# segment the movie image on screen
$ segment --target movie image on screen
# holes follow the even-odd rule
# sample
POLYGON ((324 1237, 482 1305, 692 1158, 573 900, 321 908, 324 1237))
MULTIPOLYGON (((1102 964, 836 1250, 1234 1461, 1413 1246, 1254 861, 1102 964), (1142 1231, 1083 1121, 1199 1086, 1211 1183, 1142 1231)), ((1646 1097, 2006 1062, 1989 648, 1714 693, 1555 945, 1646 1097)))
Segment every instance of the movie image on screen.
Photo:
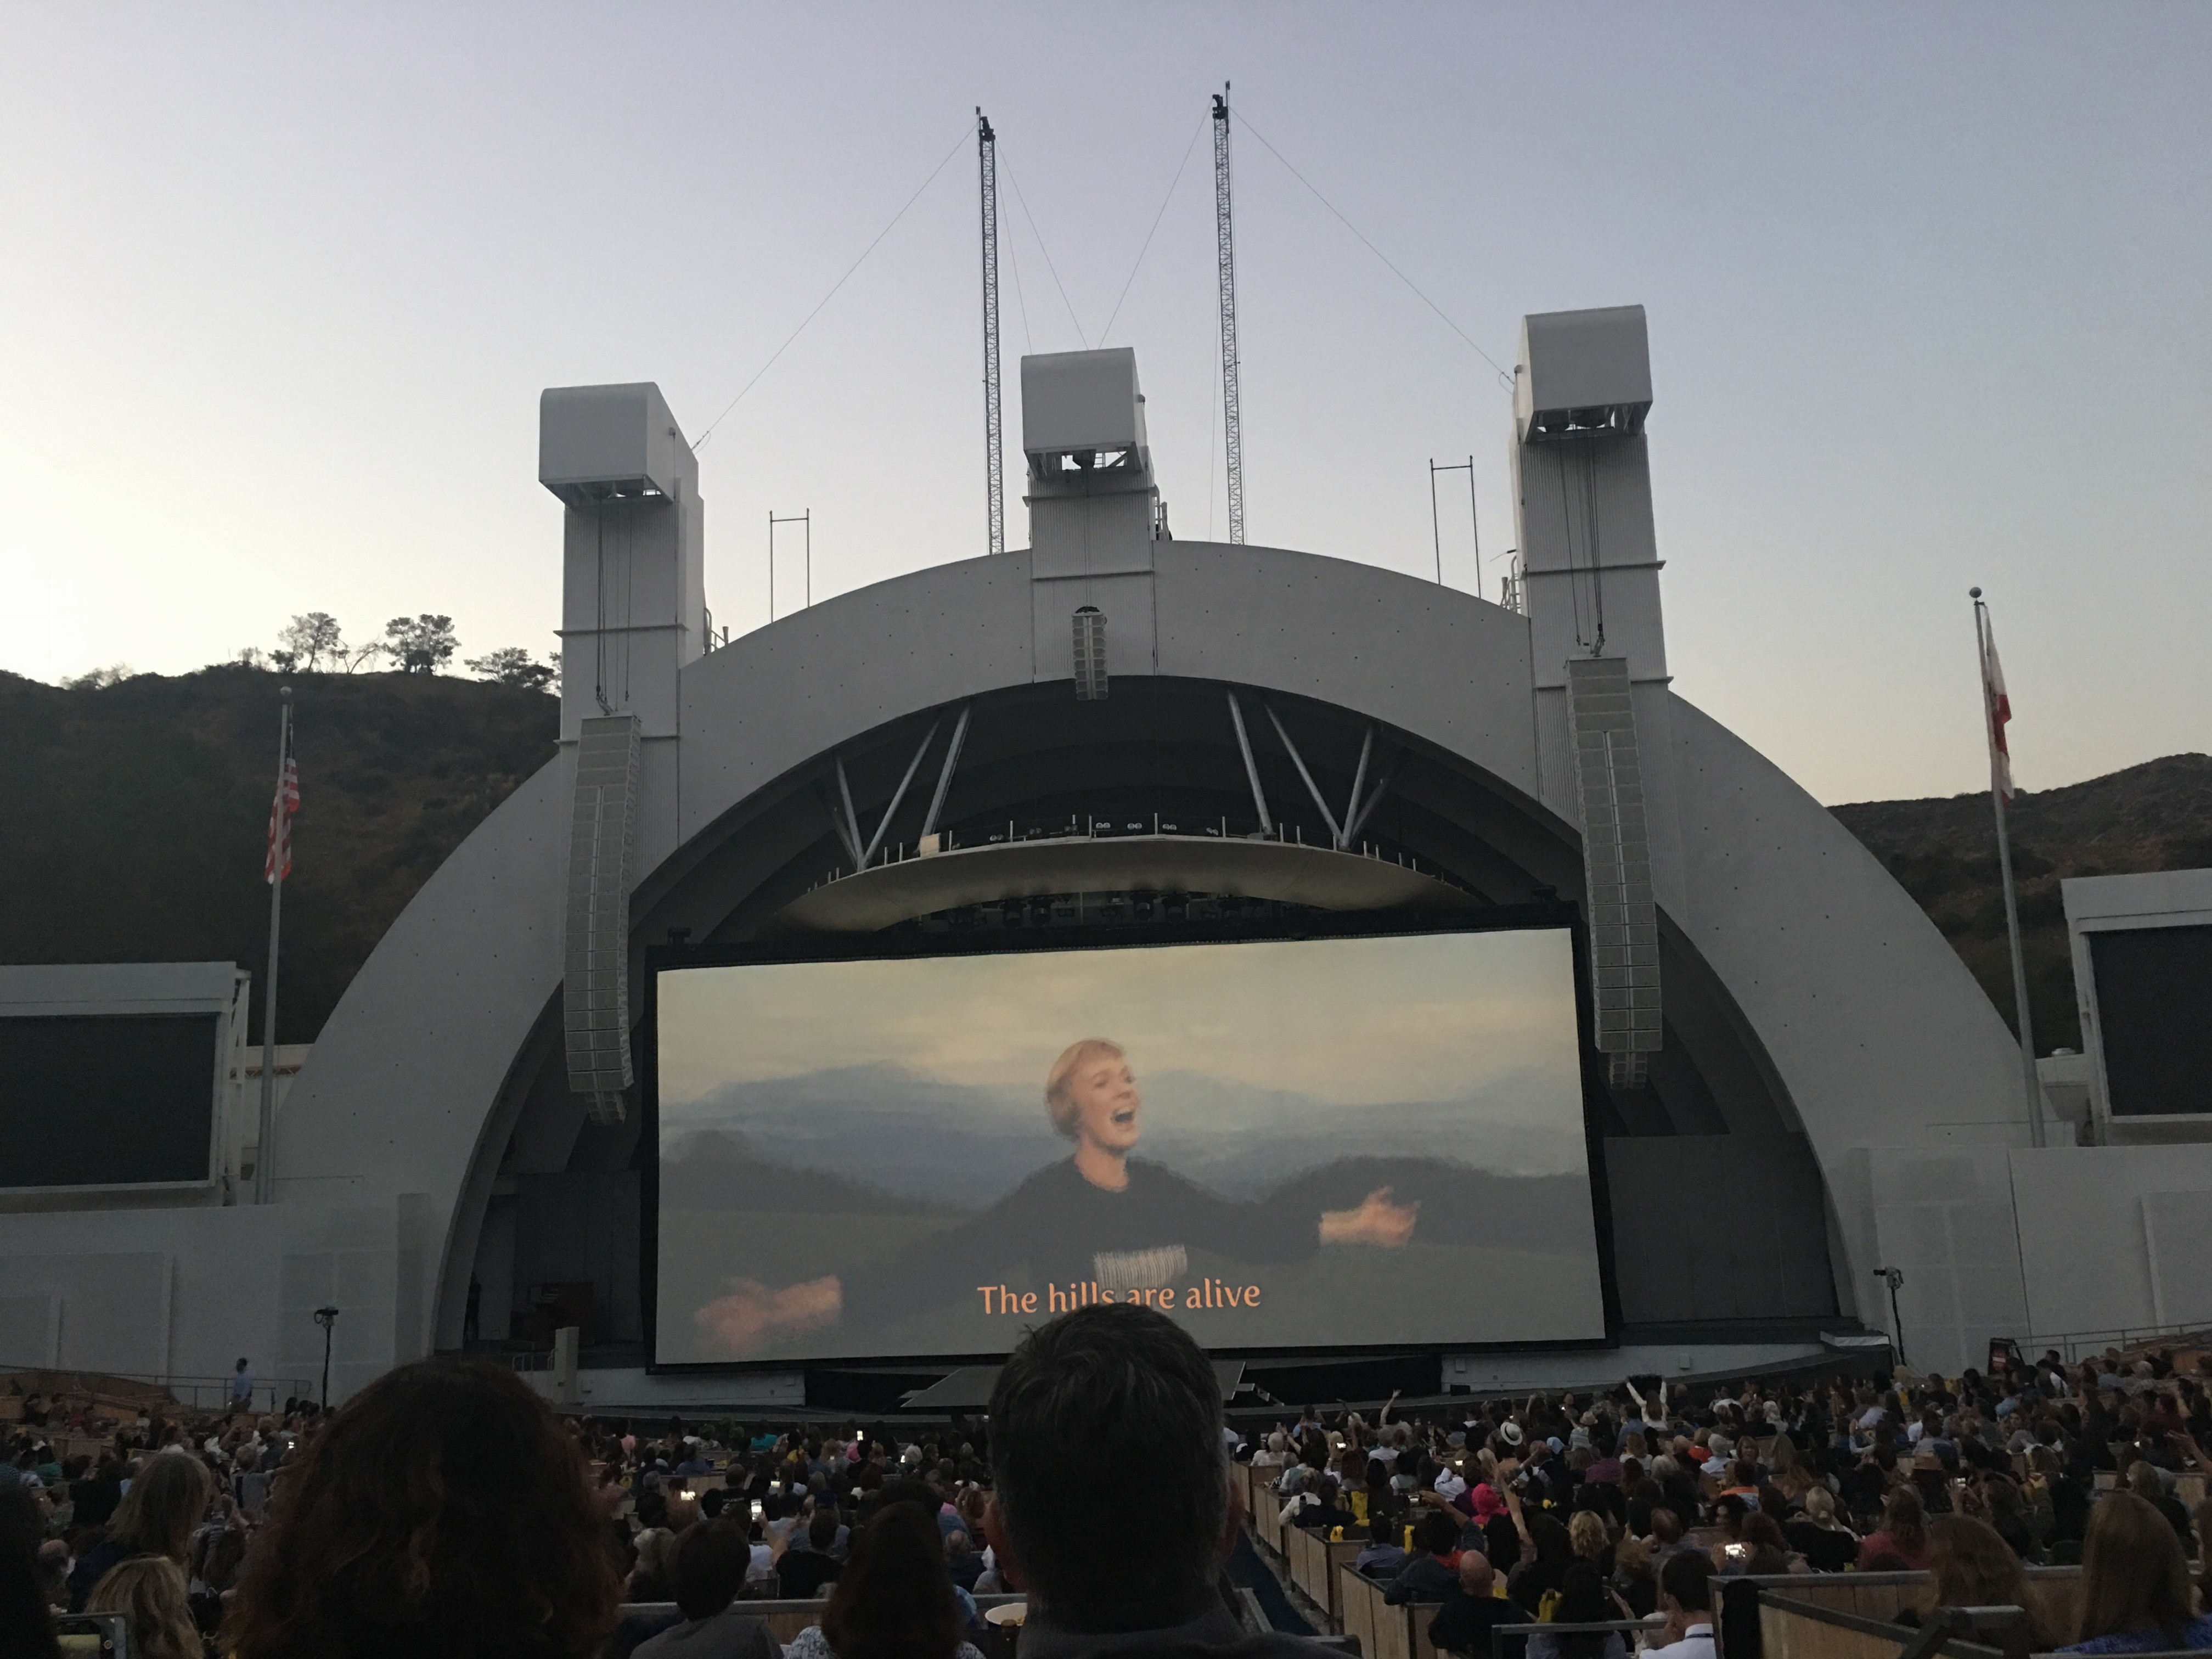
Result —
POLYGON ((1547 929, 667 968, 657 974, 658 1181, 656 1364, 997 1354, 1056 1312, 1106 1298, 1159 1307, 1215 1350, 1404 1344, 1478 1345, 1601 1339, 1604 1322, 1585 1135, 1571 934, 1547 929))

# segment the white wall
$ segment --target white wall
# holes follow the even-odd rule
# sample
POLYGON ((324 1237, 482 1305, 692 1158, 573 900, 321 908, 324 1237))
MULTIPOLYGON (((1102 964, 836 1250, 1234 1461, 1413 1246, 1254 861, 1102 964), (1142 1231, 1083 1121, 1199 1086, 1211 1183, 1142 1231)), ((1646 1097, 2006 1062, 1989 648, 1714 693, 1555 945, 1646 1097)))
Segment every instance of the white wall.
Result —
POLYGON ((2033 1334, 2039 1338, 2195 1322, 2212 1322, 2212 1145, 2058 1147, 2012 1151, 2008 1162, 2033 1334))
POLYGON ((51 1297, 61 1303, 58 1363, 65 1367, 126 1374, 211 1377, 227 1376, 240 1356, 248 1357, 264 1381, 274 1377, 276 1360, 276 1292, 283 1224, 276 1208, 245 1206, 59 1212, 0 1215, 0 1280, 12 1297, 51 1297))

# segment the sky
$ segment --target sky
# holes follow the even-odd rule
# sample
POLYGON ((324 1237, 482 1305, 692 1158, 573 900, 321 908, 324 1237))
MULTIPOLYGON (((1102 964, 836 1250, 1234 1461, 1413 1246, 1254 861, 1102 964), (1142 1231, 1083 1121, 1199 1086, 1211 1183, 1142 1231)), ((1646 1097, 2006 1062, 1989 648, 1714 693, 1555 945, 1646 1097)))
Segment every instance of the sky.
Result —
POLYGON ((695 969, 662 973, 658 982, 659 1099, 673 1114, 732 1085, 802 1077, 830 1068, 892 1064, 928 1080, 1009 1092, 1026 1118, 1037 1115, 1046 1073, 1068 1044, 1093 1036, 1123 1044, 1137 1082, 1179 1073, 1344 1107, 1462 1102, 1511 1079, 1516 1109, 1550 1119, 1560 1098, 1578 1112, 1580 1081, 1571 943, 1564 931, 1538 930, 1365 939, 1242 944, 695 969))
MULTIPOLYGON (((466 653, 556 647, 560 507, 535 482, 536 397, 547 386, 653 379, 700 448, 711 606, 735 634, 768 617, 767 517, 811 511, 815 599, 984 549, 974 107, 1000 132, 1009 430, 1020 353, 1109 343, 1136 349, 1158 474, 1179 535, 1223 534, 1207 95, 1231 81, 1249 538, 1426 574, 1493 597, 1511 529, 1509 400, 1489 360, 1510 366, 1524 313, 1641 302, 1649 313, 1656 402, 1648 423, 1674 685, 1827 801, 1959 793, 1986 785, 1967 586, 1987 590, 2011 693, 2016 775, 2039 789, 2212 743, 2212 8, 2199 4, 740 6, 528 4, 128 5, 27 0, 0 11, 0 667, 48 681, 115 662, 171 673, 270 645, 290 615, 328 610, 357 638, 404 612, 452 615, 466 653), (1427 464, 1474 458, 1481 562, 1452 475, 1432 530, 1427 464)), ((778 611, 800 599, 796 543, 777 572, 778 611)))

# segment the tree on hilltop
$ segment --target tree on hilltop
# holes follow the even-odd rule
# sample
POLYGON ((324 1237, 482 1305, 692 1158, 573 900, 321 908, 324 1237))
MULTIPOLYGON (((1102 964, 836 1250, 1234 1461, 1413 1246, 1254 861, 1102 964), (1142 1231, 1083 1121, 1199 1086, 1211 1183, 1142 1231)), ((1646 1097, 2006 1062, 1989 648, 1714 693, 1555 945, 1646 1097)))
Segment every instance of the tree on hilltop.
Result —
POLYGON ((387 623, 383 649, 395 659, 404 673, 434 674, 443 669, 458 652, 459 645, 450 617, 423 612, 414 618, 397 617, 387 623))
POLYGON ((557 668, 535 661, 528 651, 521 647, 502 647, 482 658, 465 659, 465 665, 479 678, 512 688, 538 690, 549 690, 556 678, 557 668))

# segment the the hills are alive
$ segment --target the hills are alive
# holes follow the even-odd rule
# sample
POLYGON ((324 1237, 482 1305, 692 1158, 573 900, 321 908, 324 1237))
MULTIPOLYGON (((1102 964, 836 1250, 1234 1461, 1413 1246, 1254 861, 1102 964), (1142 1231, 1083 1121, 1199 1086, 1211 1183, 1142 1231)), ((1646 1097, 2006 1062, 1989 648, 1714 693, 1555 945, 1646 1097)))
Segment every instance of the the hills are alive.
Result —
MULTIPOLYGON (((13 963, 234 959, 264 981, 267 905, 260 865, 274 774, 277 675, 234 664, 177 677, 145 675, 64 690, 0 672, 0 867, 9 871, 9 902, 0 908, 0 961, 13 963)), ((281 1041, 310 1042, 383 932, 452 848, 556 750, 558 701, 545 692, 433 673, 300 673, 288 677, 295 690, 303 805, 295 828, 296 870, 288 885, 281 1041)), ((2068 787, 2020 795, 2011 817, 2038 1048, 2080 1046, 2058 883, 2063 877, 2212 866, 2212 756, 2183 753, 2068 787)), ((2013 1005, 1990 802, 1977 793, 1948 798, 1850 804, 1832 810, 1923 905, 2009 1022, 2013 1005)))

